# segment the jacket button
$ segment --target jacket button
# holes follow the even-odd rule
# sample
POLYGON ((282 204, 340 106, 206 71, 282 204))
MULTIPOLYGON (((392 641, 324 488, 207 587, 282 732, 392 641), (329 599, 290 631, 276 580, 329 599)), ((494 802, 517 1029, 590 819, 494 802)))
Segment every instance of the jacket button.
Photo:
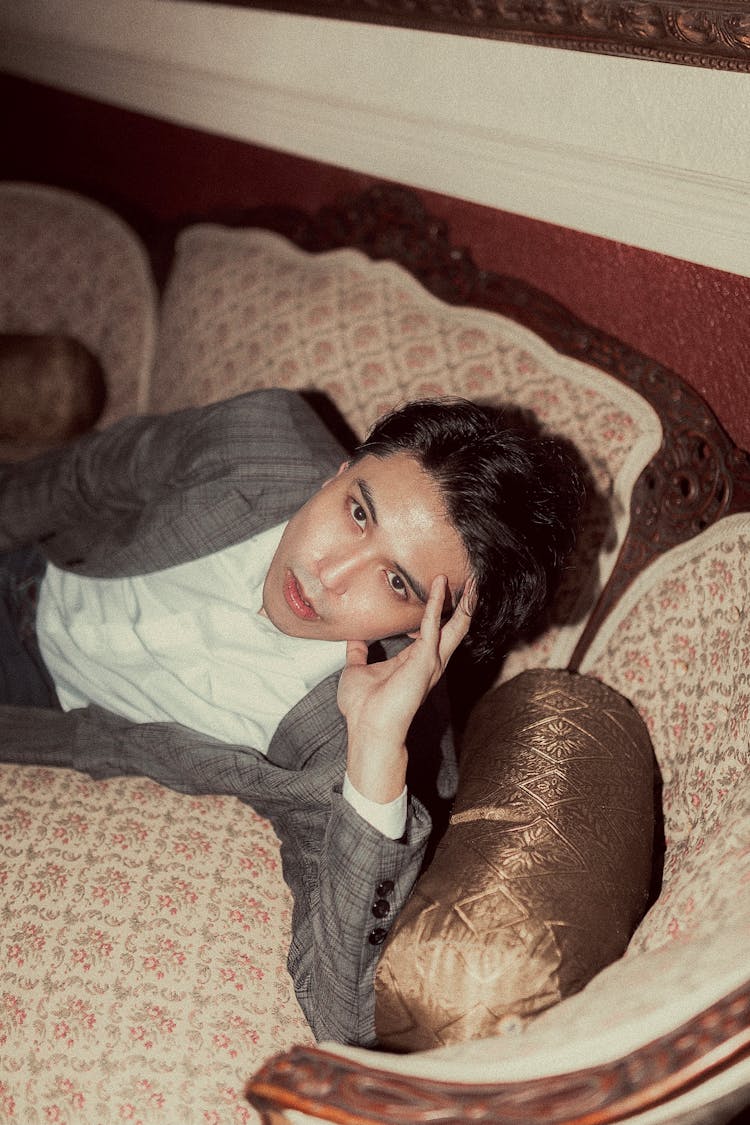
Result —
POLYGON ((391 909, 390 904, 385 898, 379 898, 372 904, 372 914, 377 918, 381 919, 387 916, 391 909))
POLYGON ((376 894, 380 899, 392 893, 394 889, 394 882, 389 879, 385 879, 376 887, 376 894))
POLYGON ((379 927, 372 930, 368 938, 369 943, 373 945, 379 945, 384 941, 387 935, 387 930, 379 927))

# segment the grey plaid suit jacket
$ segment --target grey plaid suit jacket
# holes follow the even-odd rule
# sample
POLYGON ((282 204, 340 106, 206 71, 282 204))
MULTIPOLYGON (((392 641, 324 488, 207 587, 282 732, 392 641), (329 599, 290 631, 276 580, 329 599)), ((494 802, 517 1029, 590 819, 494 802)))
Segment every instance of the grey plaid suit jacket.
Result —
MULTIPOLYGON (((281 841, 284 876, 294 895, 293 936, 288 961, 297 996, 316 1037, 369 1046, 375 1042, 373 978, 381 943, 417 877, 432 825, 427 806, 444 807, 455 787, 455 766, 445 708, 434 692, 410 732, 410 794, 406 833, 402 841, 389 841, 357 815, 341 795, 346 749, 346 728, 336 704, 337 674, 324 680, 283 719, 265 757, 250 747, 227 745, 170 722, 136 724, 94 706, 69 712, 0 706, 0 758, 76 768, 98 778, 126 774, 146 775, 179 791, 235 795, 272 820, 281 841), (373 901, 385 899, 390 911, 383 920, 373 916, 373 901)), ((287 391, 267 390, 170 415, 133 418, 30 462, 0 467, 0 550, 38 543, 52 562, 85 575, 112 577, 144 573, 184 562, 240 541, 291 516, 347 456, 303 400, 287 391)))

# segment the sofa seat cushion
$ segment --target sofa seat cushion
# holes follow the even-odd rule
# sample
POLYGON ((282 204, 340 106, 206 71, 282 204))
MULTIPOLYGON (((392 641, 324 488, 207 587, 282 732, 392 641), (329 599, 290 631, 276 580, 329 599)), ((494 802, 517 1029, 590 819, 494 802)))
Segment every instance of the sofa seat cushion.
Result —
POLYGON ((379 1042, 394 1049, 420 1049, 498 1034, 509 1023, 519 1023, 581 989, 598 971, 621 955, 645 909, 650 884, 653 829, 653 758, 647 731, 636 711, 622 696, 594 679, 559 670, 527 671, 484 696, 471 714, 461 750, 459 785, 450 825, 389 936, 376 973, 376 1024, 379 1042))
POLYGON ((314 1041, 296 1000, 286 968, 292 899, 282 879, 278 843, 270 824, 233 798, 185 796, 136 777, 96 782, 71 770, 0 766, 0 885, 3 897, 2 957, 0 961, 0 1118, 22 1122, 63 1121, 86 1125, 120 1121, 173 1122, 248 1121, 252 1115, 242 1096, 246 1074, 279 1049, 314 1041))
POLYGON ((512 654, 502 674, 507 678, 526 667, 566 665, 582 630, 596 590, 609 574, 628 524, 632 484, 661 442, 661 427, 655 412, 639 395, 596 368, 560 355, 537 335, 499 314, 449 305, 428 293, 412 276, 392 261, 374 262, 351 248, 311 255, 269 231, 198 224, 180 234, 163 304, 158 352, 151 389, 151 407, 161 411, 220 399, 258 387, 271 385, 320 391, 335 405, 356 438, 361 438, 380 414, 406 400, 427 396, 454 395, 531 410, 541 424, 573 442, 588 466, 594 487, 581 541, 547 629, 512 654))

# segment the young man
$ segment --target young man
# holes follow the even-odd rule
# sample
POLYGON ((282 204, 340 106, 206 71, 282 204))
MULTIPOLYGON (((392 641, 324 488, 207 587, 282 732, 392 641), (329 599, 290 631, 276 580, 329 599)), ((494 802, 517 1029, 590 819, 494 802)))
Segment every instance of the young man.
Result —
POLYGON ((303 401, 292 393, 272 389, 163 417, 135 418, 30 462, 0 468, 0 549, 4 555, 4 706, 0 708, 0 742, 5 759, 71 766, 100 777, 140 773, 183 791, 235 794, 272 820, 281 840, 284 873, 295 898, 289 967, 304 1011, 317 1037, 363 1044, 374 1043, 374 972, 380 945, 418 875, 432 823, 420 790, 448 801, 455 785, 455 764, 445 708, 434 689, 455 649, 467 636, 485 653, 515 634, 545 602, 569 545, 581 490, 576 470, 556 442, 513 432, 488 410, 457 400, 414 403, 380 422, 350 460, 303 401), (373 660, 373 643, 382 641, 387 659, 373 660))

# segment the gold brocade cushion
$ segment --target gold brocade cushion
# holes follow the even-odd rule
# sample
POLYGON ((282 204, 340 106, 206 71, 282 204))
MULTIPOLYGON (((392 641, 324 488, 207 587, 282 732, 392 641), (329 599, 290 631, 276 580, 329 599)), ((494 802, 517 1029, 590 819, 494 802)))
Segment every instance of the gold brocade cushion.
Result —
POLYGON ((648 731, 629 701, 599 681, 567 671, 543 669, 525 672, 487 694, 472 711, 461 751, 459 788, 449 828, 387 939, 376 975, 376 1026, 380 1044, 393 1049, 418 1050, 502 1033, 504 1027, 533 1015, 582 988, 597 972, 622 954, 646 906, 649 892, 654 821, 654 758, 648 731))

